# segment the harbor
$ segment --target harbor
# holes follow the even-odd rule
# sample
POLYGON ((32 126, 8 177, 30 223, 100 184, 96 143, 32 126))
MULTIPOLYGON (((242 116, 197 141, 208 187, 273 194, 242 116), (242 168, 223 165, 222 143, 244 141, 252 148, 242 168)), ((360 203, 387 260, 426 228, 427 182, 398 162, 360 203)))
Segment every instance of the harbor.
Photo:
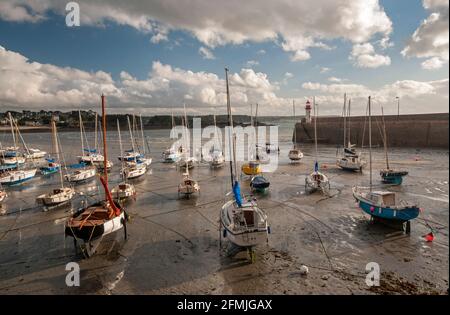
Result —
MULTIPOLYGON (((97 179, 75 186, 77 194, 70 206, 45 211, 35 203, 36 196, 46 192, 58 183, 58 176, 46 177, 37 176, 23 185, 8 188, 8 197, 4 202, 0 219, 0 294, 313 294, 445 294, 448 284, 448 150, 397 148, 390 149, 391 165, 409 168, 409 173, 402 186, 388 187, 403 199, 416 201, 423 210, 413 222, 410 235, 381 224, 371 224, 368 216, 359 209, 352 195, 352 185, 367 183, 369 174, 365 169, 362 173, 344 172, 336 166, 336 146, 319 144, 318 148, 322 170, 331 180, 330 196, 305 193, 305 177, 313 170, 314 144, 301 144, 304 157, 300 164, 293 164, 287 157, 291 145, 292 125, 286 125, 279 128, 280 153, 276 172, 265 174, 271 181, 270 190, 261 195, 255 194, 258 204, 268 215, 271 229, 268 243, 257 246, 255 263, 248 262, 245 250, 229 258, 225 240, 220 249, 219 212, 229 188, 228 166, 213 170, 208 164, 200 163, 190 171, 202 188, 201 193, 189 198, 178 198, 177 187, 182 173, 174 164, 162 163, 161 154, 172 142, 168 130, 145 130, 146 138, 151 139, 151 155, 154 160, 146 174, 132 182, 137 190, 137 199, 126 204, 126 211, 131 216, 127 228, 128 237, 125 241, 121 230, 105 237, 93 257, 86 259, 79 253, 75 254, 73 242, 64 236, 64 225, 73 210, 79 208, 86 198, 91 202, 102 198, 101 185, 97 179), (81 271, 81 287, 66 287, 66 263, 79 262, 81 271), (370 262, 378 262, 381 270, 381 286, 372 288, 366 286, 366 265, 370 262), (435 236, 434 242, 427 242, 424 237, 432 229, 435 236), (310 272, 304 276, 300 266, 307 266, 310 272)), ((68 160, 78 155, 79 134, 72 132, 60 134, 64 154, 68 160)), ((51 153, 51 133, 34 133, 26 135, 27 142, 51 153)), ((112 157, 119 156, 120 149, 115 131, 110 131, 108 136, 109 152, 112 157)), ((383 168, 383 148, 374 148, 374 171, 383 168)), ((120 182, 120 163, 115 163, 109 177, 111 184, 120 182)), ((241 187, 244 194, 250 194, 249 179, 243 178, 241 187)), ((88 133, 88 138, 93 143, 93 133, 88 133)))

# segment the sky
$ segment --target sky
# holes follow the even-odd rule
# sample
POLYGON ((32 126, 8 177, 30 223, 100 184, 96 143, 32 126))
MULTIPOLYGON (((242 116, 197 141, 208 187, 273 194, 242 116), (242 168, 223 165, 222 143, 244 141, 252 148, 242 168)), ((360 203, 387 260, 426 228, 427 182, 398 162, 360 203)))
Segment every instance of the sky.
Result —
POLYGON ((249 0, 188 0, 127 0, 78 0, 80 26, 67 26, 66 17, 75 15, 73 2, 57 0, 1 0, 0 8, 0 110, 51 110, 98 109, 102 92, 107 96, 109 113, 139 112, 145 115, 180 113, 185 103, 189 114, 226 114, 225 67, 229 69, 231 100, 234 112, 248 115, 252 104, 259 103, 259 115, 292 115, 294 101, 298 115, 302 114, 305 101, 314 97, 322 115, 339 115, 342 111, 345 92, 352 103, 352 115, 365 114, 368 95, 372 96, 375 113, 383 107, 386 114, 396 114, 398 96, 403 114, 448 112, 449 78, 449 5, 447 0, 249 0))

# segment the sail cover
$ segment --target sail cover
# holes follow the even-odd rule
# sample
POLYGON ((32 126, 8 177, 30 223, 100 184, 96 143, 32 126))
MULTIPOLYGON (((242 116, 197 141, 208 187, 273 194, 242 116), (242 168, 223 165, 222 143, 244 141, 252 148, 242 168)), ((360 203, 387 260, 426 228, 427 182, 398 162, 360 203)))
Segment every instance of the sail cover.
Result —
POLYGON ((241 192, 240 186, 238 181, 235 181, 235 183, 233 187, 233 191, 236 202, 239 207, 243 206, 242 205, 242 201, 241 192))

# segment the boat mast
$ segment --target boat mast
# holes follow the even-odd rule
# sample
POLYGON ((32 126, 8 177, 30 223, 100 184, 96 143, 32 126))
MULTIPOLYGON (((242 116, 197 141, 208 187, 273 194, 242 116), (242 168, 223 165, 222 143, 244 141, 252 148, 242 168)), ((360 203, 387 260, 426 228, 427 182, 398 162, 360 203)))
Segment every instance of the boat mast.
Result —
POLYGON ((17 141, 15 135, 15 131, 14 127, 13 120, 11 113, 12 112, 8 112, 9 119, 10 123, 11 129, 13 140, 14 146, 14 150, 16 150, 17 146, 17 141))
POLYGON ((346 134, 347 130, 346 123, 346 108, 347 104, 346 93, 344 93, 344 98, 343 115, 343 120, 344 138, 344 148, 346 147, 347 143, 346 134))
POLYGON ((132 150, 134 154, 134 159, 137 164, 137 160, 136 155, 133 135, 130 122, 129 116, 127 114, 127 118, 129 130, 132 147, 132 150))
POLYGON ((390 169, 388 155, 388 147, 387 140, 386 125, 384 115, 384 111, 382 106, 381 108, 382 112, 383 130, 384 145, 385 157, 387 170, 389 170, 390 169))
POLYGON ((293 111, 294 127, 294 149, 296 146, 296 131, 295 129, 296 125, 296 121, 295 106, 295 101, 293 98, 293 111))
MULTIPOLYGON (((101 98, 102 102, 102 119, 103 139, 103 147, 104 161, 103 159, 104 167, 104 176, 105 186, 107 189, 108 185, 108 181, 107 162, 107 153, 106 132, 106 123, 105 102, 105 96, 102 94, 101 98)), ((107 196, 109 192, 107 190, 105 193, 105 201, 109 200, 108 199, 107 196)))
POLYGON ((124 165, 123 150, 121 136, 120 128, 119 119, 117 119, 117 127, 119 140, 120 156, 122 156, 121 161, 121 175, 123 178, 126 183, 126 177, 124 173, 124 165))
POLYGON ((54 149, 57 160, 60 165, 59 174, 60 174, 60 178, 61 188, 64 188, 64 184, 62 172, 62 167, 60 159, 59 148, 59 146, 56 131, 57 133, 56 127, 56 123, 54 118, 53 116, 51 120, 52 136, 54 149))
MULTIPOLYGON (((186 148, 186 152, 188 152, 187 149, 188 145, 187 136, 189 133, 188 133, 186 109, 185 103, 183 104, 184 110, 185 121, 184 136, 184 144, 186 148)), ((189 177, 188 157, 186 156, 185 156, 185 161, 186 173, 189 177)))
POLYGON ((348 110, 348 115, 347 117, 348 121, 347 126, 348 124, 348 147, 351 148, 351 130, 350 119, 351 103, 351 99, 349 99, 348 102, 348 107, 347 112, 348 110))
POLYGON ((81 112, 79 109, 79 118, 80 130, 80 134, 81 142, 82 152, 81 156, 84 156, 84 142, 82 128, 82 119, 81 112))
POLYGON ((94 148, 96 151, 97 154, 99 150, 98 149, 98 114, 96 111, 95 116, 95 143, 94 148))
POLYGON ((318 156, 317 133, 317 119, 316 106, 317 106, 315 102, 315 97, 313 97, 313 102, 314 120, 314 129, 315 147, 315 160, 316 164, 318 160, 318 156))
POLYGON ((139 117, 141 130, 142 144, 142 148, 144 156, 146 154, 145 143, 144 133, 143 126, 142 114, 139 115, 139 117))
POLYGON ((229 134, 230 132, 229 139, 230 159, 229 164, 230 162, 230 168, 231 186, 234 187, 234 180, 235 178, 233 168, 233 159, 231 154, 231 150, 233 150, 232 142, 233 130, 233 122, 231 110, 230 97, 229 89, 228 72, 228 68, 225 68, 226 89, 227 99, 227 112, 229 124, 229 134))
POLYGON ((368 101, 368 105, 369 123, 368 121, 369 129, 369 157, 370 171, 369 169, 370 175, 370 192, 372 192, 372 130, 371 111, 371 96, 369 96, 368 101))

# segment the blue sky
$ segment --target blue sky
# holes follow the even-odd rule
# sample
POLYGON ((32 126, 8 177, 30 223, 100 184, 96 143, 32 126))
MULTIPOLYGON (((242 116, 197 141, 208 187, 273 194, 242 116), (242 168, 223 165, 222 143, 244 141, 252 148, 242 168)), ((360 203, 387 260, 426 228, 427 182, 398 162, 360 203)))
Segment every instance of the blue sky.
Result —
MULTIPOLYGON (((448 92, 435 100, 436 93, 442 94, 441 84, 448 86, 448 41, 446 58, 441 52, 405 56, 402 52, 421 23, 434 12, 446 12, 448 25, 448 4, 426 9, 424 2, 417 0, 378 1, 379 8, 392 23, 391 32, 382 31, 384 25, 379 25, 380 32, 375 31, 363 41, 357 42, 354 38, 330 34, 319 36, 314 41, 322 41, 332 49, 310 46, 305 48, 310 55, 309 59, 293 61, 292 50, 283 48, 283 42, 287 42, 288 35, 281 34, 275 39, 255 40, 251 38, 238 43, 232 39, 220 45, 210 44, 195 33, 194 27, 172 26, 165 35, 168 39, 155 43, 150 42, 155 30, 150 31, 107 16, 98 23, 83 23, 83 3, 81 3, 81 27, 66 27, 64 12, 51 7, 44 11, 35 10, 46 18, 38 21, 29 21, 25 18, 0 15, 0 45, 10 52, 18 53, 30 62, 53 65, 60 68, 78 69, 91 73, 101 71, 110 74, 114 87, 112 103, 119 107, 140 108, 144 111, 154 108, 155 112, 164 112, 164 103, 172 103, 178 106, 187 101, 200 111, 220 102, 219 91, 215 91, 217 99, 204 97, 197 99, 194 94, 203 95, 202 86, 194 87, 201 92, 190 90, 191 83, 172 81, 169 86, 180 93, 173 95, 165 87, 161 90, 155 89, 150 81, 153 63, 157 61, 174 69, 179 67, 183 71, 212 73, 223 79, 225 65, 234 73, 240 74, 241 69, 251 69, 255 73, 263 73, 271 85, 256 83, 258 91, 248 91, 252 88, 247 86, 241 99, 236 101, 243 106, 251 102, 272 103, 276 112, 280 114, 290 114, 285 103, 292 98, 302 100, 309 96, 323 94, 323 102, 329 103, 328 112, 337 111, 338 100, 348 84, 360 86, 355 90, 355 98, 361 98, 365 89, 377 92, 396 82, 411 81, 424 83, 439 81, 439 93, 425 89, 427 93, 433 94, 433 100, 440 102, 430 111, 449 111, 443 104, 448 101, 448 92), (373 67, 355 66, 356 61, 349 59, 353 49, 358 43, 371 45, 374 49, 373 55, 389 58, 389 64, 373 67), (422 66, 424 61, 433 57, 440 58, 445 66, 428 70, 422 66), (133 86, 123 86, 121 74, 123 70, 133 77, 133 86), (376 42, 387 36, 393 45, 382 49, 376 42), (214 59, 206 59, 198 52, 202 46, 214 55, 214 59), (141 85, 145 82, 152 85, 146 92, 141 85), (125 93, 131 93, 133 97, 119 97, 125 93), (139 83, 139 89, 131 92, 124 90, 136 88, 139 83), (305 89, 304 83, 315 83, 305 89), (341 85, 330 90, 330 84, 341 85), (337 78, 334 82, 329 81, 330 76, 337 78), (266 92, 276 96, 267 96, 266 92)), ((0 95, 0 101, 12 108, 27 108, 49 102, 52 107, 58 106, 58 97, 54 102, 50 100, 52 94, 47 91, 37 91, 47 93, 40 104, 22 102, 0 95)), ((59 106, 89 106, 89 101, 80 98, 79 104, 69 104, 74 101, 72 97, 68 105, 64 99, 59 106)), ((410 110, 416 112, 426 112, 431 110, 416 103, 410 110)), ((9 10, 22 6, 21 1, 11 0, 9 10)), ((158 20, 153 16, 148 20, 164 25, 164 19, 158 20)), ((132 8, 123 7, 124 12, 133 17, 132 8)), ((34 8, 25 7, 28 13, 33 14, 34 8)), ((7 86, 0 81, 0 91, 7 86)), ((380 98, 380 102, 387 102, 388 97, 380 98)), ((350 86, 348 93, 352 94, 354 86, 350 86)), ((304 32, 313 34, 314 30, 308 29, 304 32)), ((62 83, 60 89, 69 88, 62 83)), ((30 91, 36 92, 33 86, 30 91)), ((49 79, 45 72, 45 80, 49 79)), ((300 26, 299 33, 303 34, 300 26)), ((215 89, 215 85, 208 87, 215 89)))

